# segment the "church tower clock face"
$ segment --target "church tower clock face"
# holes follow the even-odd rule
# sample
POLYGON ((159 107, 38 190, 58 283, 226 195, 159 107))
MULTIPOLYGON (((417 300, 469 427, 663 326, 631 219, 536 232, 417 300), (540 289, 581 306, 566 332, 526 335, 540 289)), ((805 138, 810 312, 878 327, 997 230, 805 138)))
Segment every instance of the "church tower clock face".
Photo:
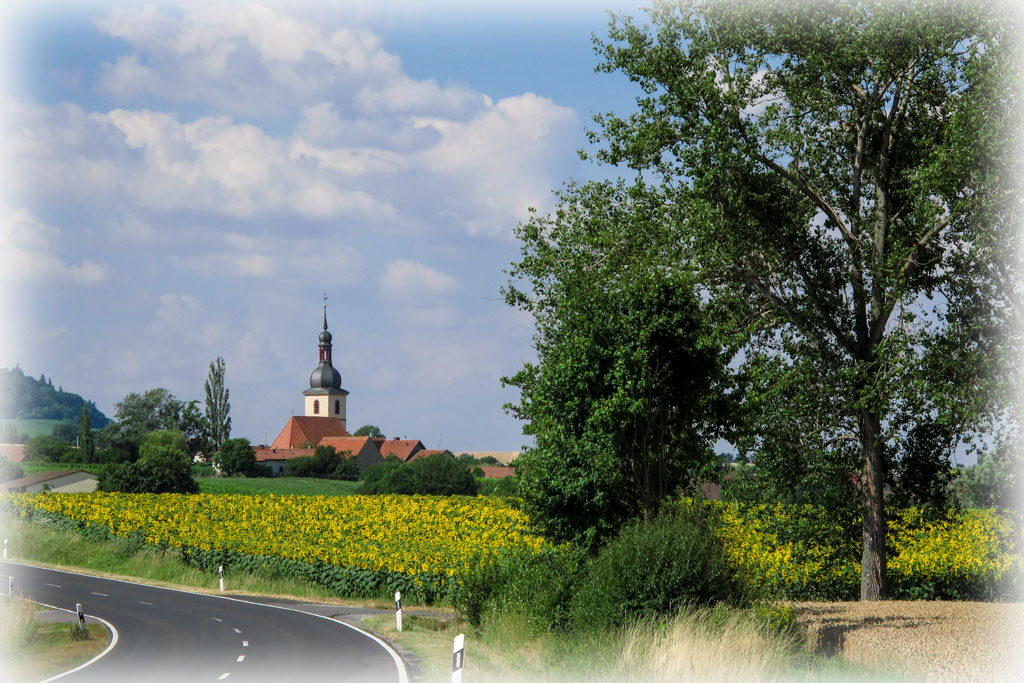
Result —
POLYGON ((346 398, 349 392, 341 387, 341 375, 332 363, 332 335, 328 329, 326 309, 327 298, 325 293, 323 307, 323 328, 318 337, 319 363, 310 375, 309 388, 303 392, 305 399, 305 415, 313 417, 325 417, 339 419, 346 428, 346 398))

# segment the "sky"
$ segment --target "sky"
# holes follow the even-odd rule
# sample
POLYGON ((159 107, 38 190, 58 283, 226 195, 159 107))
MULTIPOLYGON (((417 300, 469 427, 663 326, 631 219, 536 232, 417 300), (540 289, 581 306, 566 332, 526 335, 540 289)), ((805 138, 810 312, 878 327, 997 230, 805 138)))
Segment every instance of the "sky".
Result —
POLYGON ((14 3, 0 11, 4 51, 0 113, 0 367, 19 367, 94 401, 109 417, 124 395, 163 386, 182 400, 202 399, 209 364, 224 357, 233 435, 261 444, 273 440, 290 416, 303 414, 302 392, 317 361, 325 291, 334 362, 348 391, 349 431, 365 424, 452 451, 519 450, 526 442, 520 423, 501 408, 518 395, 499 381, 532 359, 532 318, 504 304, 505 269, 520 255, 514 231, 532 206, 544 214, 553 208, 552 191, 567 181, 609 174, 578 158, 594 113, 629 110, 640 92, 621 75, 597 74, 591 35, 607 36, 608 9, 635 14, 637 4, 575 0, 481 3, 446 0, 330 2, 14 3))

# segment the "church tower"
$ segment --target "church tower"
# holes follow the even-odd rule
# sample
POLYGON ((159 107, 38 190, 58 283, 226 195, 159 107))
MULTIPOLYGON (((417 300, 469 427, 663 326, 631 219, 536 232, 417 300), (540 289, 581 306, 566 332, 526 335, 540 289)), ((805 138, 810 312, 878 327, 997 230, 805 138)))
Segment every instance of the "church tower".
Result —
POLYGON ((347 431, 346 412, 346 398, 349 393, 341 387, 341 376, 332 363, 332 336, 327 327, 326 310, 326 293, 323 306, 324 310, 323 329, 319 336, 319 364, 310 377, 310 388, 303 392, 305 399, 305 415, 311 417, 333 417, 339 419, 347 431))

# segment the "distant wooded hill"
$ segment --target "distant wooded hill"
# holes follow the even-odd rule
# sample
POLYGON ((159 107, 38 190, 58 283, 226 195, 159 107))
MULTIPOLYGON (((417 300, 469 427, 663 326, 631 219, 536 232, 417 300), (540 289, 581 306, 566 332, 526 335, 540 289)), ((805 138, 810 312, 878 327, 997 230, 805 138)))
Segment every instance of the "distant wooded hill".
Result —
POLYGON ((66 392, 59 385, 55 389, 51 378, 42 375, 37 379, 25 375, 18 365, 13 368, 0 369, 0 419, 48 419, 75 422, 79 421, 83 405, 88 406, 92 429, 102 429, 110 420, 96 406, 92 401, 87 401, 77 394, 66 392))

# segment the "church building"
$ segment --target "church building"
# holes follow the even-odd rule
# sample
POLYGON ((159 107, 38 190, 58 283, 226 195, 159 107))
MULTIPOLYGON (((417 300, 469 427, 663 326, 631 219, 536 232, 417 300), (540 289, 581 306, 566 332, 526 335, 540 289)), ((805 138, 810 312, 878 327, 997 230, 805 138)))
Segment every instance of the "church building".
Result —
POLYGON ((342 378, 332 361, 332 336, 328 329, 325 300, 324 307, 323 328, 318 337, 319 363, 310 376, 308 389, 302 392, 304 399, 304 415, 291 417, 269 448, 256 449, 256 459, 270 466, 275 475, 281 473, 285 461, 291 458, 312 455, 317 444, 332 445, 340 451, 347 451, 358 460, 361 469, 384 460, 375 441, 368 437, 351 437, 347 431, 346 403, 349 392, 341 387, 342 378))

